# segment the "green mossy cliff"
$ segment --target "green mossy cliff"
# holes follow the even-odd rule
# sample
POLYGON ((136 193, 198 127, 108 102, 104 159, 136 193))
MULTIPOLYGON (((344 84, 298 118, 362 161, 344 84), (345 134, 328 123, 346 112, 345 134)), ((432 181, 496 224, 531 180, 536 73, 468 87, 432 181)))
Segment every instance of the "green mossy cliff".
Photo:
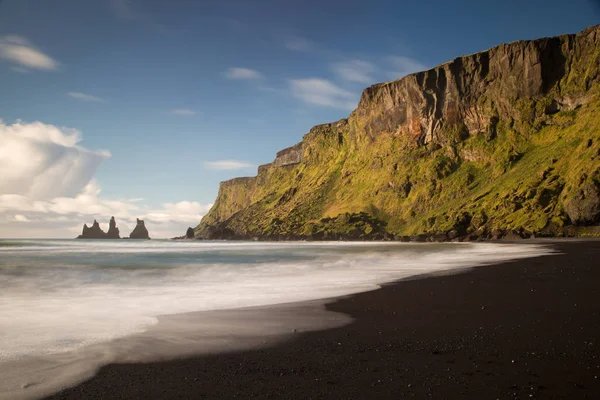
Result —
POLYGON ((366 88, 357 108, 347 119, 313 127, 300 143, 279 153, 273 163, 260 166, 256 177, 238 178, 222 182, 215 205, 194 230, 196 238, 339 239, 432 238, 436 240, 540 236, 597 235, 600 231, 600 162, 600 25, 577 34, 504 44, 483 52, 458 58, 435 68, 366 88))

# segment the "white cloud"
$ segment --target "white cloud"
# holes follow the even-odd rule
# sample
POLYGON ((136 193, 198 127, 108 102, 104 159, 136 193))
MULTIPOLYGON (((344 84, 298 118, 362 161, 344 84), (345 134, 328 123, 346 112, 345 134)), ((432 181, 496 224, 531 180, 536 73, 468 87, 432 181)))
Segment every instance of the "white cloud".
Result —
POLYGON ((127 236, 135 226, 136 218, 144 219, 152 237, 170 237, 183 235, 188 226, 195 226, 211 206, 189 201, 166 203, 157 208, 143 204, 141 198, 125 199, 108 199, 101 197, 101 190, 93 177, 98 164, 111 155, 105 151, 90 151, 77 145, 81 140, 81 133, 75 129, 62 128, 37 122, 29 123, 16 122, 10 126, 0 121, 0 214, 0 237, 73 237, 79 234, 84 223, 90 224, 96 218, 106 231, 109 217, 115 216, 122 236, 127 236))
POLYGON ((135 226, 137 218, 143 219, 152 238, 167 238, 183 235, 188 226, 195 226, 213 205, 187 201, 175 203, 165 203, 159 208, 153 208, 139 203, 140 199, 112 200, 100 197, 101 190, 93 179, 79 194, 72 198, 61 197, 45 201, 35 201, 25 196, 15 195, 0 195, 0 237, 74 237, 80 234, 84 223, 90 224, 95 218, 99 221, 102 228, 106 231, 109 218, 114 215, 122 237, 128 236, 135 226))
POLYGON ((287 49, 300 52, 309 52, 314 51, 316 47, 315 43, 305 38, 299 37, 289 37, 284 41, 284 45, 287 49))
POLYGON ((25 123, 18 121, 11 125, 6 125, 0 120, 0 182, 0 193, 25 196, 37 200, 41 200, 64 196, 72 196, 78 193, 92 178, 98 165, 111 155, 106 151, 91 151, 77 145, 81 140, 81 135, 79 131, 67 128, 60 128, 39 122, 25 123))
POLYGON ((182 201, 177 203, 164 203, 162 209, 152 210, 148 211, 143 217, 156 222, 178 222, 190 224, 192 223, 196 224, 200 221, 201 217, 209 211, 213 204, 203 205, 197 202, 182 201))
POLYGON ((245 68, 233 67, 235 68, 230 68, 225 72, 225 76, 227 79, 238 80, 248 80, 259 79, 263 76, 257 71, 249 68, 245 68))
POLYGON ((68 92, 67 95, 74 98, 85 101, 92 102, 103 102, 105 101, 101 98, 95 96, 80 92, 68 92))
POLYGON ((197 112, 193 110, 187 109, 175 109, 171 110, 171 112, 172 115, 184 116, 192 116, 197 114, 197 112))
POLYGON ((316 78, 308 78, 310 79, 290 80, 289 82, 292 93, 294 96, 308 103, 318 105, 346 109, 351 109, 355 108, 358 96, 351 92, 337 86, 328 80, 316 78))
POLYGON ((372 64, 366 61, 360 60, 351 60, 347 61, 332 64, 331 67, 332 71, 342 79, 353 83, 370 84, 374 83, 375 81, 371 74, 376 71, 376 67, 372 64))
POLYGON ((392 70, 389 74, 390 78, 394 79, 398 79, 412 73, 423 71, 428 69, 428 67, 416 60, 408 57, 400 56, 392 56, 387 58, 387 60, 390 65, 392 70))
POLYGON ((57 61, 53 59, 39 50, 34 46, 24 37, 13 35, 9 35, 0 37, 0 58, 27 68, 47 70, 57 70, 59 65, 57 61))
POLYGON ((245 162, 234 160, 222 160, 218 161, 204 162, 205 167, 209 169, 218 170, 236 170, 254 168, 255 165, 245 162))
POLYGON ((29 222, 29 219, 25 216, 21 214, 16 214, 13 219, 14 221, 19 222, 29 222))

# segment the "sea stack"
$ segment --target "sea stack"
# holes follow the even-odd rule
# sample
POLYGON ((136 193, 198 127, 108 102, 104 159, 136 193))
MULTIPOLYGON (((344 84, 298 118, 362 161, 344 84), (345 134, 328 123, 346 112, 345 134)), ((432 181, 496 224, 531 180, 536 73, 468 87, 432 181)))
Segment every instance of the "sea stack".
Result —
POLYGON ((76 238, 80 239, 101 239, 106 238, 106 234, 100 227, 97 221, 95 219, 91 228, 86 225, 88 224, 84 224, 82 232, 83 233, 76 238))
POLYGON ((194 229, 190 227, 189 227, 186 232, 186 236, 184 236, 188 239, 193 239, 195 235, 194 229))
POLYGON ((143 220, 137 219, 136 220, 136 226, 129 236, 130 239, 150 239, 149 234, 147 228, 146 228, 143 220))
POLYGON ((120 239, 119 230, 116 225, 116 222, 114 216, 110 219, 109 225, 109 229, 107 233, 106 234, 106 238, 111 239, 120 239))

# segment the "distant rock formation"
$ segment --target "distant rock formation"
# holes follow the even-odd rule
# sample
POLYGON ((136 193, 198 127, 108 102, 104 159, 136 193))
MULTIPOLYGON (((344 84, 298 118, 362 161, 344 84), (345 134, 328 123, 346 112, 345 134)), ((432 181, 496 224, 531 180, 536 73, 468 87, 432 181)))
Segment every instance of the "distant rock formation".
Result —
MULTIPOLYGON (((115 220, 114 216, 110 219, 108 232, 105 233, 100 227, 98 222, 95 219, 91 228, 84 224, 82 234, 77 237, 77 239, 120 239, 120 233, 115 220)), ((137 219, 137 223, 135 228, 130 234, 129 238, 134 239, 150 239, 148 231, 146 228, 143 220, 137 219)))
POLYGON ((188 228, 185 235, 171 238, 173 240, 196 239, 195 238, 195 232, 193 228, 192 227, 188 227, 188 228))
POLYGON ((91 227, 86 226, 88 224, 84 224, 82 232, 83 233, 76 238, 80 239, 102 239, 106 238, 106 234, 100 227, 97 221, 95 219, 91 227))
POLYGON ((136 226, 129 236, 130 239, 150 239, 148 230, 145 226, 144 221, 139 219, 136 219, 136 226))
POLYGON ((114 216, 110 219, 109 225, 109 229, 107 233, 106 234, 106 238, 113 239, 119 239, 120 237, 119 233, 119 229, 117 228, 114 216))

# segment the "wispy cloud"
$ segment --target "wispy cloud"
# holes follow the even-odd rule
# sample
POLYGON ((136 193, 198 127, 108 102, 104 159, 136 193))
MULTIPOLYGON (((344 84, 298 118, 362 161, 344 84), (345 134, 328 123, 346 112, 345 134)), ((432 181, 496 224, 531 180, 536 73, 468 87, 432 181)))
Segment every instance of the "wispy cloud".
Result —
POLYGON ((204 162, 204 166, 208 169, 219 170, 237 170, 254 168, 256 166, 250 163, 241 161, 233 160, 222 160, 218 161, 214 161, 204 162))
POLYGON ((212 206, 212 204, 203 205, 197 202, 186 201, 182 201, 177 203, 164 203, 162 209, 151 210, 144 214, 143 218, 146 218, 155 222, 178 222, 190 224, 199 222, 202 216, 208 212, 212 206))
POLYGON ((45 70, 57 70, 59 66, 58 62, 32 45, 26 38, 16 35, 0 36, 0 58, 19 65, 23 67, 45 70))
POLYGON ((172 115, 183 116, 192 116, 197 114, 197 112, 193 110, 189 109, 175 109, 171 110, 171 112, 172 115))
POLYGON ((136 13, 135 13, 132 0, 109 0, 109 5, 112 10, 118 18, 125 19, 136 19, 136 13))
POLYGON ((29 222, 29 220, 25 215, 19 214, 15 214, 13 218, 13 221, 20 222, 29 222))
POLYGON ((389 56, 386 60, 389 65, 391 70, 388 74, 388 77, 392 79, 398 79, 403 77, 409 74, 421 71, 428 69, 428 67, 417 60, 408 57, 402 56, 389 56))
POLYGON ((30 72, 31 71, 27 69, 22 67, 14 66, 10 68, 12 69, 11 70, 18 73, 26 74, 30 72))
POLYGON ((307 103, 324 106, 346 109, 350 110, 355 108, 358 97, 356 94, 342 88, 325 79, 313 78, 306 79, 290 80, 289 83, 292 94, 296 97, 307 103))
POLYGON ((374 65, 366 61, 356 59, 347 61, 334 63, 331 66, 332 71, 340 78, 346 81, 355 83, 370 84, 374 83, 376 80, 372 75, 377 69, 374 65))
POLYGON ((294 37, 288 37, 284 42, 284 46, 288 49, 293 51, 304 52, 309 52, 313 51, 318 47, 315 43, 305 38, 296 36, 294 37))
POLYGON ((80 92, 68 92, 67 95, 73 98, 89 102, 105 102, 102 98, 80 92))
POLYGON ((262 77, 261 73, 253 69, 236 67, 232 67, 225 71, 225 76, 227 79, 238 80, 248 80, 259 79, 262 77))

